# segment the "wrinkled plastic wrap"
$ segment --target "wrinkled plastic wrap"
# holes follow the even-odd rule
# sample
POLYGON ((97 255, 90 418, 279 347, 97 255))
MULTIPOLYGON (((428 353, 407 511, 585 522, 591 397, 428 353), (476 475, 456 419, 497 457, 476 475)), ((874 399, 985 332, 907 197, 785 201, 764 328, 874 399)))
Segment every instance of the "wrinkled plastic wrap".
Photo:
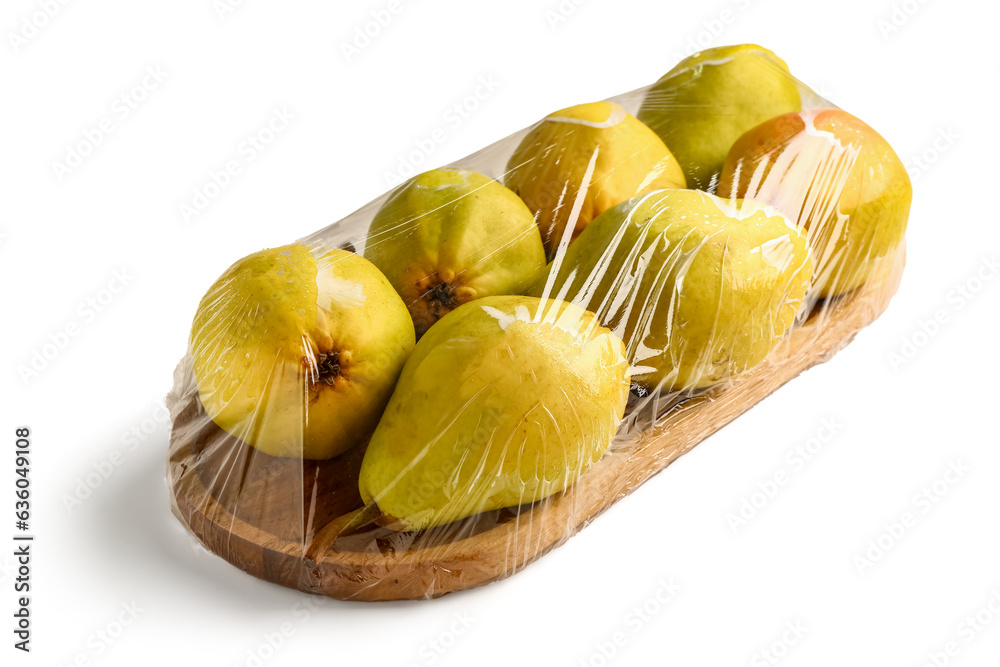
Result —
POLYGON ((911 188, 905 170, 881 135, 799 83, 772 53, 753 46, 711 50, 688 58, 654 85, 603 102, 568 108, 445 168, 427 171, 310 237, 239 260, 206 292, 193 323, 188 353, 177 368, 169 402, 173 423, 167 474, 175 514, 209 550, 253 575, 310 593, 360 600, 427 598, 509 577, 565 540, 682 454, 805 369, 830 357, 883 311, 899 282, 911 188))

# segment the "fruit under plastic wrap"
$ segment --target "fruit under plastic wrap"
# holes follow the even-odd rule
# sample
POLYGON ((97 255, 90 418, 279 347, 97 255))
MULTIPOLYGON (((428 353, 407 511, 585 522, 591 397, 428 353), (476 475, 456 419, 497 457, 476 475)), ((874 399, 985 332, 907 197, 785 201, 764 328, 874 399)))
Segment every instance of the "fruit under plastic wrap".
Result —
POLYGON ((550 113, 536 124, 451 165, 420 174, 341 220, 305 238, 240 259, 211 286, 200 304, 168 401, 173 422, 167 474, 174 513, 206 548, 252 575, 302 591, 355 601, 430 598, 504 579, 559 545, 684 453, 807 368, 827 360, 883 312, 898 285, 904 262, 903 236, 912 193, 905 170, 883 136, 795 80, 782 60, 761 46, 745 45, 708 50, 685 59, 654 85, 604 101, 588 102, 550 113))
POLYGON ((528 288, 544 265, 544 252, 537 224, 524 202, 508 189, 488 177, 469 170, 436 169, 419 175, 396 190, 375 216, 365 243, 365 256, 383 271, 403 298, 413 317, 417 335, 422 336, 432 324, 459 305, 485 296, 517 294, 528 288))

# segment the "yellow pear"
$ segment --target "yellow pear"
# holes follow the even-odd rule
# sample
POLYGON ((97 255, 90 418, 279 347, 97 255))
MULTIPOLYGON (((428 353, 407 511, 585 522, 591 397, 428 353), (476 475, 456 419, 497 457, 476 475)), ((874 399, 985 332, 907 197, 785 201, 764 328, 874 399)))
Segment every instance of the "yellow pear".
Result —
POLYGON ((375 503, 386 521, 396 527, 411 530, 439 525, 490 510, 530 503, 566 489, 608 449, 623 416, 629 390, 629 375, 622 340, 599 324, 593 314, 567 303, 517 296, 494 296, 462 305, 435 324, 418 342, 365 453, 358 486, 365 503, 375 503))
POLYGON ((794 322, 812 276, 812 264, 804 233, 776 210, 750 200, 727 201, 697 190, 661 190, 634 198, 600 215, 550 267, 548 276, 536 287, 536 294, 570 301, 593 312, 626 343, 634 381, 652 391, 688 391, 717 384, 760 363, 794 322))
POLYGON ((872 277, 886 272, 905 233, 912 196, 911 182, 904 165, 887 141, 863 121, 840 109, 828 108, 787 114, 764 122, 737 139, 725 161, 719 186, 719 195, 752 198, 770 204, 807 229, 817 264, 814 290, 819 297, 830 297, 852 291, 872 277))
POLYGON ((190 348, 198 391, 204 409, 217 425, 260 451, 276 456, 326 460, 364 442, 374 429, 406 359, 415 344, 413 326, 404 304, 383 275, 368 261, 350 252, 296 244, 257 252, 236 262, 213 284, 200 303, 191 331, 190 348))
POLYGON ((521 197, 536 216, 548 257, 552 257, 578 235, 595 217, 613 206, 638 194, 657 189, 686 187, 684 176, 676 159, 655 133, 619 105, 611 102, 597 102, 575 106, 558 111, 545 118, 528 133, 509 160, 505 184, 521 197))
POLYGON ((677 158, 691 187, 709 189, 734 141, 744 132, 769 118, 802 108, 799 85, 789 72, 787 64, 769 50, 753 43, 707 49, 684 59, 651 88, 637 116, 657 133, 677 158))
POLYGON ((387 276, 410 310, 418 338, 436 321, 459 305, 481 297, 497 294, 518 294, 530 286, 545 263, 541 239, 531 213, 516 195, 499 183, 477 172, 457 169, 437 169, 420 174, 396 190, 375 216, 367 236, 365 256, 387 276))

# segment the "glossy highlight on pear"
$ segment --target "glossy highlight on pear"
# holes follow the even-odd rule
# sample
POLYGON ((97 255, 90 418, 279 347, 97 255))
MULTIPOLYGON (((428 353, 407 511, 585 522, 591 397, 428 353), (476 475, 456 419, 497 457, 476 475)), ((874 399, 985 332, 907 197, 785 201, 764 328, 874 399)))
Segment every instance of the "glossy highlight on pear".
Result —
POLYGON ((596 314, 602 323, 624 339, 635 382, 650 391, 689 392, 723 382, 761 363, 795 321, 812 276, 812 262, 804 233, 776 210, 750 200, 725 200, 697 190, 663 190, 636 197, 600 215, 582 234, 563 257, 557 257, 533 293, 549 298, 566 299, 596 314))
POLYGON ((384 520, 405 531, 430 528, 491 510, 531 503, 568 488, 608 449, 623 416, 629 390, 629 372, 622 341, 599 323, 593 314, 569 303, 519 296, 495 296, 464 304, 430 327, 407 362, 384 415, 367 448, 361 470, 359 488, 365 503, 376 504, 384 520))
POLYGON ((369 262, 355 254, 342 250, 296 244, 253 253, 234 264, 215 282, 201 301, 192 326, 190 345, 194 373, 202 408, 219 427, 268 455, 312 459, 329 459, 365 442, 374 429, 406 359, 415 344, 413 326, 405 306, 384 276, 369 262))
POLYGON ((534 127, 521 142, 508 162, 505 184, 522 198, 536 217, 548 258, 570 243, 595 217, 611 207, 636 195, 657 189, 686 187, 685 178, 676 159, 656 134, 618 104, 610 102, 596 102, 567 108, 549 115, 534 127))
POLYGON ((791 75, 785 62, 768 49, 754 44, 744 44, 706 49, 681 61, 651 88, 637 116, 654 130, 676 157, 684 171, 689 186, 705 190, 711 189, 732 144, 747 130, 772 117, 802 109, 800 85, 791 75))
POLYGON ((817 266, 813 290, 819 297, 832 297, 849 292, 889 270, 906 229, 913 191, 906 168, 887 141, 863 121, 840 109, 827 108, 783 115, 758 125, 739 138, 727 156, 719 186, 719 195, 751 198, 768 203, 807 229, 817 266))
POLYGON ((530 210, 515 194, 497 182, 477 172, 457 169, 437 169, 418 175, 396 190, 376 214, 368 233, 364 255, 383 272, 404 301, 411 314, 418 338, 439 319, 462 304, 484 296, 521 293, 530 285, 545 262, 541 239, 530 210))

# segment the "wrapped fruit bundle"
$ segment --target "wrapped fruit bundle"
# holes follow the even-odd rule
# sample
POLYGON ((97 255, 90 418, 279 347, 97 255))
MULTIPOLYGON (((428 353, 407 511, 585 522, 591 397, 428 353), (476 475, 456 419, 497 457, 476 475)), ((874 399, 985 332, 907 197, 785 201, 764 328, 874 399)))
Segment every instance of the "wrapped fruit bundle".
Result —
POLYGON ((300 590, 346 599, 430 598, 507 577, 561 543, 683 453, 802 371, 830 357, 884 310, 899 281, 911 191, 906 171, 886 140, 859 119, 825 101, 791 76, 786 63, 761 46, 712 48, 683 60, 654 85, 616 98, 562 109, 477 157, 420 174, 370 205, 303 240, 242 258, 222 275, 201 300, 169 400, 174 424, 167 470, 175 513, 206 547, 251 574, 300 590))

